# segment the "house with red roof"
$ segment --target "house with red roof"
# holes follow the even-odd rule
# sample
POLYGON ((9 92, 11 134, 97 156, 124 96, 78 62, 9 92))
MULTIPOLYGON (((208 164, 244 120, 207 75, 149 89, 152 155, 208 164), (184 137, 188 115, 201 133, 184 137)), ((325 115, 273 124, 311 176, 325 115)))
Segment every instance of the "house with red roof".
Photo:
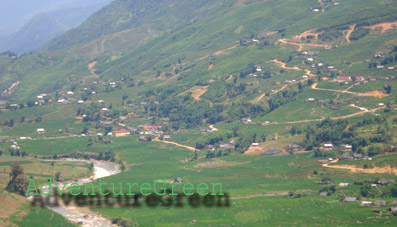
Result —
POLYGON ((352 80, 351 76, 338 76, 337 79, 339 81, 352 81, 352 80))
POLYGON ((130 135, 130 132, 126 130, 117 130, 119 131, 114 131, 113 135, 116 137, 121 137, 125 136, 130 135))

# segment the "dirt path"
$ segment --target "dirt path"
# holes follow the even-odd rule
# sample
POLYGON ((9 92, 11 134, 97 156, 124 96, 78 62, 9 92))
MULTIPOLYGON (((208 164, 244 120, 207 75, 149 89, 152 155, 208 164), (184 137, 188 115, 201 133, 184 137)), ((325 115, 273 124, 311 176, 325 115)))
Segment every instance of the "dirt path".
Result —
MULTIPOLYGON (((334 117, 329 118, 332 120, 344 119, 351 118, 357 116, 362 115, 366 113, 374 113, 379 110, 384 108, 386 107, 378 107, 380 108, 376 108, 371 110, 366 109, 366 108, 362 111, 347 115, 344 116, 334 117)), ((356 106, 353 104, 352 104, 349 106, 356 108, 362 108, 357 106, 356 106)))
POLYGON ((92 75, 84 76, 82 80, 84 83, 85 81, 85 79, 92 78, 92 77, 97 78, 100 76, 96 74, 95 71, 94 67, 97 63, 97 61, 92 61, 94 62, 90 62, 88 65, 88 68, 91 74, 92 75))
POLYGON ((388 30, 397 28, 397 21, 393 21, 395 22, 389 22, 376 24, 371 26, 363 26, 364 28, 368 28, 372 30, 377 30, 375 29, 381 28, 381 32, 382 34, 386 32, 388 30))
MULTIPOLYGON (((346 169, 352 171, 350 172, 366 173, 373 174, 388 173, 392 174, 397 175, 397 168, 390 165, 387 165, 383 167, 376 167, 366 169, 357 167, 354 165, 330 165, 327 163, 323 163, 322 166, 327 168, 342 169, 346 169)), ((337 163, 338 160, 336 160, 336 161, 332 163, 337 163)))
POLYGON ((279 39, 278 41, 283 44, 294 45, 299 46, 299 47, 298 51, 302 51, 304 46, 315 47, 324 47, 329 46, 331 45, 324 44, 320 44, 304 43, 300 43, 288 41, 284 39, 279 39))
POLYGON ((209 125, 209 128, 213 130, 213 131, 217 131, 218 129, 213 126, 215 125, 209 125))
POLYGON ((337 90, 333 89, 317 88, 318 83, 315 83, 310 87, 314 90, 320 90, 336 92, 340 93, 344 93, 353 95, 363 97, 367 96, 371 97, 375 97, 380 98, 386 97, 389 95, 380 91, 374 90, 376 91, 367 92, 365 93, 353 92, 346 90, 337 90))
POLYGON ((230 80, 233 79, 233 75, 231 75, 225 80, 228 81, 230 80))
POLYGON ((201 99, 200 97, 208 91, 208 87, 209 87, 208 85, 199 89, 200 91, 199 93, 192 97, 196 100, 201 100, 201 99))
POLYGON ((92 75, 95 75, 95 72, 93 68, 97 63, 97 61, 94 61, 88 64, 88 68, 92 75))
POLYGON ((252 101, 254 102, 258 102, 264 98, 266 94, 263 94, 261 95, 254 100, 252 101))
POLYGON ((177 146, 185 148, 192 151, 196 151, 196 149, 192 147, 180 144, 175 142, 163 140, 159 140, 158 138, 154 138, 153 141, 163 142, 163 143, 176 145, 177 146))
POLYGON ((344 35, 345 33, 345 38, 348 44, 349 42, 350 44, 350 36, 351 34, 354 30, 356 26, 356 24, 352 25, 351 24, 350 29, 346 30, 343 31, 344 35))
POLYGON ((318 39, 318 36, 324 32, 324 31, 317 33, 315 33, 315 30, 317 29, 311 29, 313 30, 309 30, 304 32, 299 35, 293 37, 293 39, 299 41, 303 38, 307 39, 308 36, 312 36, 315 38, 313 39, 318 39))
POLYGON ((288 86, 288 84, 286 84, 279 89, 275 91, 274 90, 274 94, 276 94, 281 91, 287 88, 288 86))
POLYGON ((269 62, 273 62, 277 64, 278 65, 280 65, 278 66, 285 69, 294 70, 300 70, 302 69, 297 69, 293 67, 288 67, 287 68, 286 63, 283 62, 276 59, 272 60, 269 62))
MULTIPOLYGON (((366 109, 363 111, 362 111, 347 115, 344 116, 330 117, 331 120, 345 119, 350 118, 368 113, 374 113, 379 110, 384 108, 386 107, 380 107, 370 110, 366 109)), ((270 124, 295 124, 313 122, 318 122, 326 119, 323 117, 319 119, 312 119, 293 121, 285 122, 278 123, 276 122, 270 124)), ((357 106, 356 106, 353 104, 349 105, 354 108, 362 108, 357 106)), ((268 124, 262 123, 262 125, 270 125, 268 124)))
POLYGON ((228 48, 221 50, 218 51, 208 55, 202 57, 194 60, 194 61, 198 61, 203 60, 211 56, 216 56, 221 54, 227 51, 235 48, 239 46, 239 44, 235 44, 237 45, 234 45, 228 48))

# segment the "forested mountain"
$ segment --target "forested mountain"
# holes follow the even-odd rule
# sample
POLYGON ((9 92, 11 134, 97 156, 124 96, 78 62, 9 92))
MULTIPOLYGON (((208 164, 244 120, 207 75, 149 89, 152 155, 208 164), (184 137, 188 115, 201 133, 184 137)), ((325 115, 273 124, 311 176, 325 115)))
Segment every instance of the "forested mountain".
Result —
MULTIPOLYGON (((21 18, 9 26, 17 27, 15 32, 10 32, 9 29, 4 28, 0 33, 0 52, 5 51, 13 51, 20 54, 38 49, 42 44, 46 43, 53 38, 77 26, 93 13, 105 5, 105 4, 111 0, 104 0, 99 2, 91 1, 84 1, 79 6, 71 1, 62 2, 64 5, 54 2, 48 2, 48 6, 41 9, 37 9, 40 13, 36 13, 28 20, 24 24, 20 29, 16 24, 23 23, 25 17, 31 17, 27 15, 21 18)), ((38 2, 36 7, 40 7, 40 2, 38 2)), ((18 11, 12 8, 10 10, 18 11)))
POLYGON ((154 0, 150 1, 142 0, 117 0, 97 12, 85 21, 82 25, 51 41, 48 48, 53 50, 62 48, 77 44, 83 44, 106 35, 112 34, 127 30, 138 30, 143 28, 151 32, 162 32, 169 31, 179 26, 194 22, 197 19, 211 13, 215 13, 215 10, 230 4, 230 1, 220 0, 222 1, 208 0, 204 1, 192 0, 194 1, 182 0, 178 1, 172 0, 154 0))

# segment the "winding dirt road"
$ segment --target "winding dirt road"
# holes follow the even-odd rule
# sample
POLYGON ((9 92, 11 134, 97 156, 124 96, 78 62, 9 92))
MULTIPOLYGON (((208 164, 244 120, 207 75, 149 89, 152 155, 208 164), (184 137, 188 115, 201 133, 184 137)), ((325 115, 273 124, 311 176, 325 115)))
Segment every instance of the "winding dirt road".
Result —
POLYGON ((175 142, 163 140, 159 140, 158 138, 154 138, 153 141, 162 142, 162 143, 171 144, 181 147, 185 148, 192 151, 196 151, 197 150, 196 148, 185 145, 180 144, 175 142))
POLYGON ((345 38, 347 42, 348 43, 352 42, 350 40, 350 36, 351 34, 354 30, 356 26, 356 24, 353 25, 352 24, 348 30, 344 30, 343 33, 345 34, 345 38))
POLYGON ((298 51, 302 51, 304 46, 313 47, 322 47, 331 46, 326 44, 321 44, 305 43, 300 43, 288 41, 284 39, 280 39, 278 40, 281 44, 294 45, 299 46, 298 51))
POLYGON ((367 96, 371 97, 375 97, 380 98, 386 97, 389 95, 379 91, 374 91, 363 93, 348 91, 347 89, 345 90, 326 89, 324 88, 317 88, 318 83, 314 83, 311 87, 312 89, 317 90, 331 91, 333 92, 344 93, 353 95, 363 97, 367 96))

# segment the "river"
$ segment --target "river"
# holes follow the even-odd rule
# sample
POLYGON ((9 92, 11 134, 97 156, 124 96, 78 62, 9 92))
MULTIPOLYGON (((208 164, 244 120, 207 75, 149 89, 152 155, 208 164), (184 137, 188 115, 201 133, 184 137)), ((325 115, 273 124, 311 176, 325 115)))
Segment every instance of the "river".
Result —
MULTIPOLYGON (((54 207, 47 206, 47 208, 61 215, 70 221, 79 225, 87 227, 109 227, 116 226, 111 224, 110 220, 107 219, 100 214, 92 211, 86 207, 78 207, 73 205, 65 206, 60 200, 60 206, 54 207)), ((40 160, 43 161, 64 161, 81 162, 94 163, 94 174, 90 177, 78 180, 77 183, 81 184, 84 183, 88 183, 98 179, 110 176, 117 174, 121 172, 119 165, 114 163, 94 160, 65 159, 61 159, 57 160, 40 160)), ((69 183, 74 183, 72 182, 66 182, 69 183)))

